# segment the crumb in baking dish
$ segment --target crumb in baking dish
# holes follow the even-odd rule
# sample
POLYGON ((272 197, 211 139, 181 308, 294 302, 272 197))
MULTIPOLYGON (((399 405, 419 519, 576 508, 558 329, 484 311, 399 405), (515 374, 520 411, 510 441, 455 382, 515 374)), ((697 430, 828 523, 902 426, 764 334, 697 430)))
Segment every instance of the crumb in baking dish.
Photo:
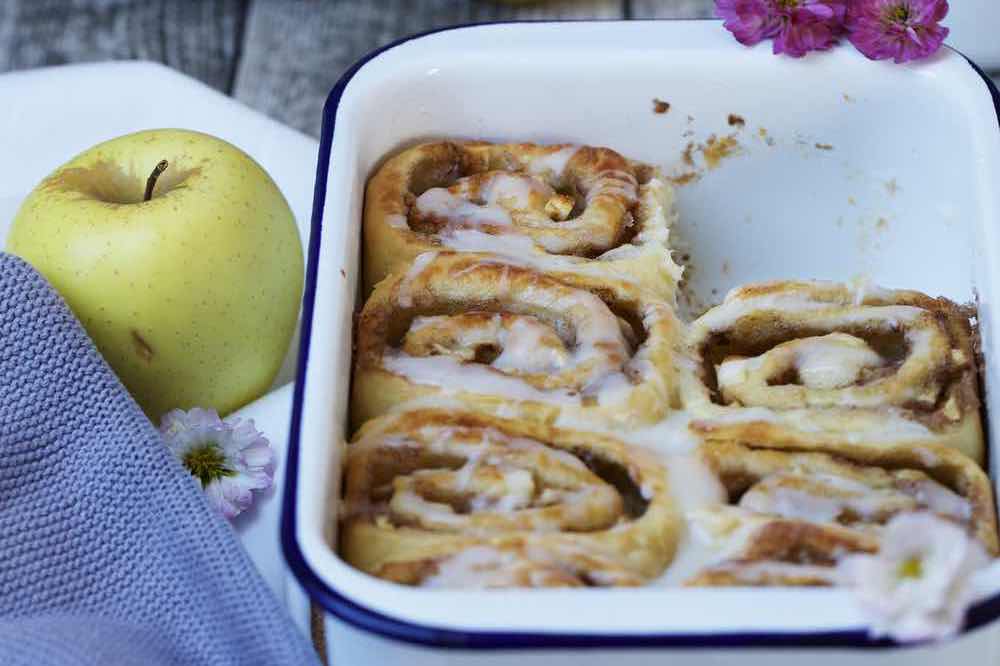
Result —
POLYGON ((715 135, 711 135, 700 149, 705 159, 706 165, 710 170, 718 167, 724 159, 741 154, 742 149, 734 134, 719 138, 715 135))
POLYGON ((671 183, 678 186, 683 186, 700 180, 701 176, 698 172, 687 172, 670 178, 671 183))

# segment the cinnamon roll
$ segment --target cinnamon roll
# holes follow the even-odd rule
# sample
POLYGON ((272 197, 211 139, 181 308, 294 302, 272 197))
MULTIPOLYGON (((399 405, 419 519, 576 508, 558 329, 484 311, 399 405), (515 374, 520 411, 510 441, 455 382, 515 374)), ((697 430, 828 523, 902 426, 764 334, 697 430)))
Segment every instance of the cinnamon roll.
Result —
POLYGON ((407 585, 457 587, 636 586, 660 574, 673 557, 680 521, 668 494, 664 469, 644 453, 610 437, 449 409, 425 408, 389 414, 366 424, 348 447, 340 528, 340 550, 345 559, 363 571, 407 585))
POLYGON ((371 179, 367 187, 364 218, 366 291, 390 274, 402 271, 421 253, 445 249, 493 253, 529 261, 539 270, 580 272, 592 276, 610 275, 632 279, 662 298, 671 298, 682 271, 673 261, 667 244, 670 227, 674 220, 673 191, 668 181, 652 167, 631 162, 610 149, 568 145, 494 144, 479 142, 440 142, 418 145, 389 159, 371 179))
POLYGON ((360 314, 357 326, 352 413, 355 426, 408 401, 433 395, 452 397, 477 410, 550 423, 561 417, 566 422, 628 427, 658 421, 676 401, 673 353, 678 340, 678 323, 670 307, 629 282, 565 276, 559 279, 493 256, 470 253, 429 253, 419 256, 407 271, 380 283, 360 314))
POLYGON ((853 288, 839 284, 815 282, 777 282, 739 287, 691 325, 688 340, 694 356, 680 383, 684 406, 696 416, 693 427, 708 439, 779 442, 791 445, 836 444, 843 441, 865 442, 873 446, 939 444, 956 448, 982 464, 984 451, 976 365, 969 314, 952 302, 911 291, 853 288))
POLYGON ((952 449, 931 443, 920 448, 898 445, 877 449, 861 444, 842 444, 835 447, 815 446, 808 449, 727 442, 709 442, 701 450, 701 455, 718 475, 729 495, 729 504, 700 510, 690 517, 694 533, 714 548, 718 559, 686 584, 700 586, 758 585, 835 585, 834 565, 845 552, 878 552, 882 527, 896 514, 925 510, 964 527, 994 556, 999 552, 992 487, 986 474, 966 457, 952 449))

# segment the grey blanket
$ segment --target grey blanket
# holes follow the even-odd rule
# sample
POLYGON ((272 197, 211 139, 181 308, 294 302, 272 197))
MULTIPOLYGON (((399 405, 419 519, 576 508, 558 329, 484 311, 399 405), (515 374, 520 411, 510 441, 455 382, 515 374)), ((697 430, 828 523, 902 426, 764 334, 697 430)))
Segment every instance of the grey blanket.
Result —
POLYGON ((0 663, 7 665, 130 664, 316 664, 318 659, 254 568, 228 524, 210 508, 196 482, 168 452, 155 429, 110 370, 64 302, 35 271, 17 258, 0 253, 0 663))

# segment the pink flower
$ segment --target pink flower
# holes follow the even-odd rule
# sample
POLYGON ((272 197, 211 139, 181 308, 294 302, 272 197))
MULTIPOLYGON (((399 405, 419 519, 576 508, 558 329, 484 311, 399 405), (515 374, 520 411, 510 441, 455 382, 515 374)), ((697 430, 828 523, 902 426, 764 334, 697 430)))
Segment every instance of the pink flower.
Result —
POLYGON ((847 0, 716 0, 717 14, 724 19, 724 27, 735 35, 737 40, 746 45, 752 45, 769 38, 774 38, 773 51, 776 55, 783 53, 793 57, 801 57, 811 50, 825 50, 835 45, 843 33, 847 9, 847 0))
POLYGON ((253 421, 234 418, 221 419, 214 410, 195 408, 189 411, 174 410, 163 416, 160 430, 168 447, 200 483, 210 503, 227 518, 233 518, 249 507, 253 499, 252 490, 265 490, 271 486, 274 461, 274 456, 267 439, 255 429, 253 421))
POLYGON ((724 19, 724 27, 732 33, 740 43, 749 46, 754 45, 765 39, 773 38, 780 32, 781 24, 774 9, 774 3, 769 0, 716 0, 716 11, 718 16, 724 19))
POLYGON ((940 21, 947 15, 949 8, 947 0, 853 0, 847 20, 850 41, 868 58, 878 60, 892 58, 897 63, 928 57, 937 51, 949 33, 949 29, 940 25, 940 21))

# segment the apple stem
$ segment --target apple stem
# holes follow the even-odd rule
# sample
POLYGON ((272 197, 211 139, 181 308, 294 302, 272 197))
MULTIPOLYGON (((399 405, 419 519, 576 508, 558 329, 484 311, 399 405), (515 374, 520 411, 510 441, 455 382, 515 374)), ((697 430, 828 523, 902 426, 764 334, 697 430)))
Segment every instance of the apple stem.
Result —
POLYGON ((147 180, 145 190, 143 202, 148 201, 152 198, 152 196, 158 177, 168 168, 168 160, 160 160, 154 168, 147 180))

